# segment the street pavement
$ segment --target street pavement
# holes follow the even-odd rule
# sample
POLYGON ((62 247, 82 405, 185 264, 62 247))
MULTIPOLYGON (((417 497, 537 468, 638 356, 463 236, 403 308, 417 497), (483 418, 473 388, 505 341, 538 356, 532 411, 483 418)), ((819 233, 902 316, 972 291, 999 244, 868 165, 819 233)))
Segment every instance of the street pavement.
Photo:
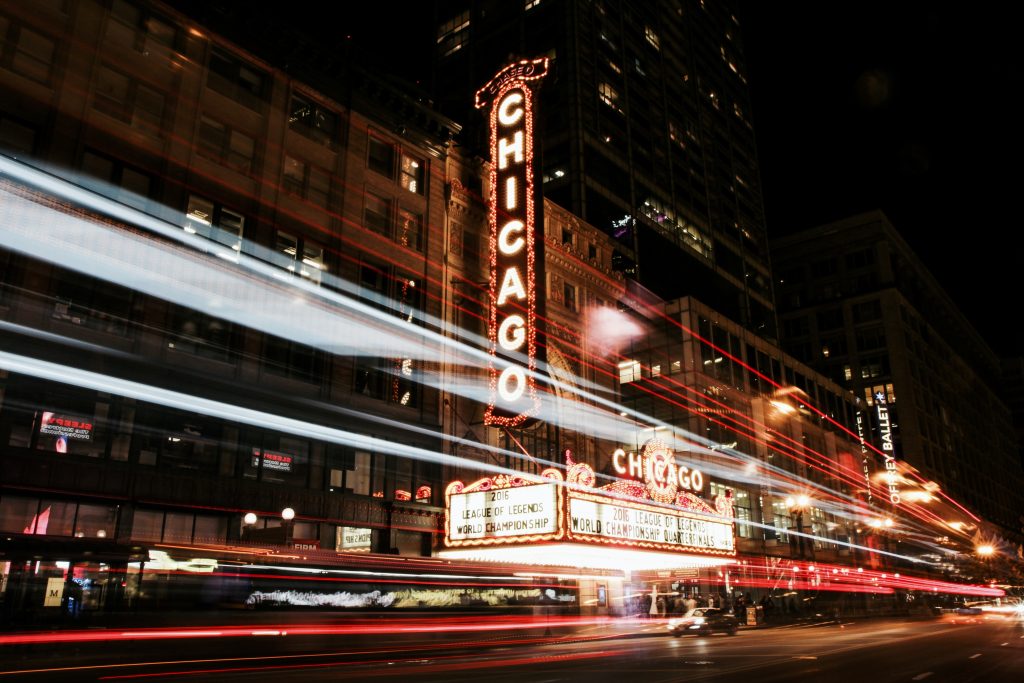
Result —
POLYGON ((1004 615, 949 616, 926 619, 870 619, 742 630, 738 635, 672 637, 665 632, 664 620, 596 619, 576 624, 536 621, 523 627, 483 621, 475 629, 472 618, 450 622, 441 617, 407 623, 389 619, 377 633, 364 630, 326 632, 276 631, 264 624, 245 635, 205 629, 209 636, 169 637, 156 640, 111 631, 94 640, 25 644, 0 643, 0 683, 5 680, 107 680, 232 681, 401 680, 503 682, 601 681, 658 683, 672 681, 808 681, 884 683, 890 681, 1016 682, 1024 680, 1024 621, 1004 615), (434 630, 412 626, 433 623, 434 630))

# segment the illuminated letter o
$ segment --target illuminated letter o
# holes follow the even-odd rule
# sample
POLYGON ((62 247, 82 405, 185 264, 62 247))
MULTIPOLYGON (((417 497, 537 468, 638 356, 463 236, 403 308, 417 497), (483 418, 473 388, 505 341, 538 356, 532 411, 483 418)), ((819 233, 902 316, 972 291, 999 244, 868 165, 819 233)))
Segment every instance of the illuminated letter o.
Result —
POLYGON ((505 126, 510 126, 518 122, 525 112, 521 107, 516 107, 513 111, 509 111, 510 107, 520 104, 523 100, 523 95, 519 92, 511 92, 500 102, 498 110, 498 119, 501 124, 505 126))
POLYGON ((522 345, 525 339, 525 321, 520 315, 510 315, 501 324, 498 330, 498 341, 500 346, 505 350, 514 351, 519 349, 522 345))
POLYGON ((690 475, 690 481, 692 486, 692 490, 699 492, 702 488, 703 484, 703 478, 701 472, 697 470, 691 470, 690 475))
POLYGON ((500 398, 504 401, 510 403, 514 402, 521 398, 525 390, 526 382, 526 378, 524 370, 520 366, 511 365, 503 370, 499 377, 497 387, 500 398), (515 387, 513 391, 509 391, 508 386, 510 378, 514 378, 515 382, 515 387))

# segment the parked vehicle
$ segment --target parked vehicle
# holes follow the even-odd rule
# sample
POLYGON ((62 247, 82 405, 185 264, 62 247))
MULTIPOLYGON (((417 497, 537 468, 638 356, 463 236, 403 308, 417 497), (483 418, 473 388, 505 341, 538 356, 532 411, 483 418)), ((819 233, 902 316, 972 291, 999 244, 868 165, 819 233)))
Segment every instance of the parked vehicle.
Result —
POLYGON ((736 635, 739 625, 737 618, 733 615, 725 612, 718 608, 698 608, 688 612, 681 617, 669 619, 666 629, 674 636, 678 637, 688 633, 704 636, 718 632, 722 632, 730 635, 736 635))

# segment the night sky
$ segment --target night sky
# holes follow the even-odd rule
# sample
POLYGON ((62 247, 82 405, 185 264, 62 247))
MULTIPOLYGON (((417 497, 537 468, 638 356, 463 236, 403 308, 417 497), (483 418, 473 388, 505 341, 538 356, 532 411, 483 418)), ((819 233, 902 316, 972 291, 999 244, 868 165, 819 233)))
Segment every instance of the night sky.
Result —
POLYGON ((1022 90, 1022 64, 1017 35, 1024 12, 994 3, 958 4, 915 2, 770 2, 747 0, 740 4, 769 234, 780 235, 880 207, 991 346, 1003 355, 1024 353, 1023 336, 1016 332, 1022 267, 1020 203, 1024 138, 1020 105, 1015 104, 1022 90))

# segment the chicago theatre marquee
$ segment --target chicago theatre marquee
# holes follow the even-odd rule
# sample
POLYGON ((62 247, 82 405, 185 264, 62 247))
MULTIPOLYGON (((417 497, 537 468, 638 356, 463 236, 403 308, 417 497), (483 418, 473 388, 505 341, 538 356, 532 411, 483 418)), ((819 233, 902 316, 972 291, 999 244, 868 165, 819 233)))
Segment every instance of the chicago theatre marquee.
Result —
POLYGON ((538 476, 499 475, 484 478, 467 485, 460 481, 450 483, 445 492, 445 515, 442 557, 625 571, 692 568, 733 563, 736 553, 732 498, 722 494, 710 502, 697 495, 704 484, 702 473, 676 461, 674 454, 661 440, 650 440, 638 455, 617 450, 612 456, 612 465, 624 478, 598 487, 594 470, 587 464, 574 462, 567 453, 567 470, 548 468, 538 476))
POLYGON ((567 470, 548 468, 538 476, 500 474, 470 483, 452 481, 445 490, 444 547, 436 555, 448 559, 513 563, 542 573, 568 567, 584 570, 576 578, 580 609, 590 613, 630 613, 629 597, 638 591, 665 590, 673 578, 696 578, 699 568, 734 563, 736 551, 732 498, 727 492, 710 502, 697 495, 704 483, 701 473, 676 462, 673 452, 663 442, 651 440, 638 455, 617 450, 612 456, 612 466, 625 477, 599 487, 594 470, 587 464, 574 462, 567 452, 567 470))

